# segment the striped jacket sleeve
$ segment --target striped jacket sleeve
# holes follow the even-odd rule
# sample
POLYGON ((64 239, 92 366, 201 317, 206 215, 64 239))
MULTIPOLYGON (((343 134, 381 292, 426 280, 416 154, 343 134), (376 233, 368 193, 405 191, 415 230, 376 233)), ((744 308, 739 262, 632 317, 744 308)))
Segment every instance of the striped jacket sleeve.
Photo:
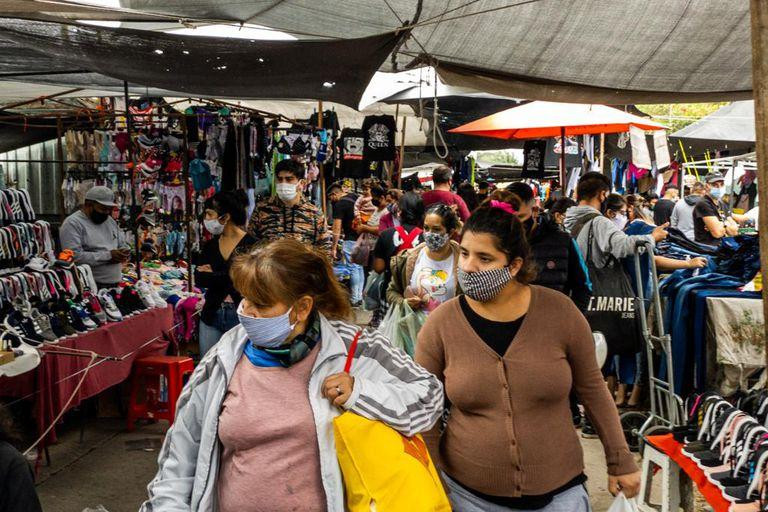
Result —
MULTIPOLYGON (((441 416, 444 402, 442 383, 433 375, 417 364, 404 352, 390 345, 386 338, 378 332, 366 332, 359 341, 350 373, 355 379, 353 391, 343 408, 370 419, 382 421, 406 436, 411 436, 429 430, 441 416)), ((343 324, 337 326, 340 335, 348 346, 357 331, 355 326, 343 324)))

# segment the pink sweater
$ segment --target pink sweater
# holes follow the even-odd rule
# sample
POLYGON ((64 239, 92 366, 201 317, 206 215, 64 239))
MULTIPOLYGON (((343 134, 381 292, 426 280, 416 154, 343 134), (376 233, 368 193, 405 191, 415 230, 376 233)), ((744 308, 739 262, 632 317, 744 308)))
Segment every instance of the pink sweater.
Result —
POLYGON ((326 497, 320 473, 319 452, 315 422, 308 395, 309 377, 319 350, 319 344, 306 358, 289 368, 256 368, 246 357, 242 357, 236 367, 225 398, 219 420, 218 434, 223 447, 218 483, 218 504, 220 512, 279 511, 297 510, 319 512, 326 510, 326 497))

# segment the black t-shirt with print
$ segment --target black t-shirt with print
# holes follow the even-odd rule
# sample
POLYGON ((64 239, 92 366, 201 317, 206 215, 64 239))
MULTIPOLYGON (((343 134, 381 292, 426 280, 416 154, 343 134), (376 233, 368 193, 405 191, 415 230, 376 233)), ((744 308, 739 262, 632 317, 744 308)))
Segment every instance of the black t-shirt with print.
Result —
POLYGON ((395 159, 396 149, 395 141, 396 123, 394 117, 389 115, 379 115, 377 116, 366 116, 363 122, 362 129, 364 136, 364 160, 368 162, 373 161, 391 161, 395 159))
MULTIPOLYGON (((390 259, 399 252, 401 243, 400 237, 395 228, 390 228, 381 232, 374 247, 374 257, 385 260, 386 272, 389 273, 390 269, 390 259)), ((411 247, 415 247, 423 241, 421 233, 412 243, 411 247)), ((417 226, 409 225, 402 225, 403 229, 409 234, 417 226)))
POLYGON ((363 178, 370 177, 370 168, 369 163, 364 160, 364 130, 345 128, 341 133, 339 140, 339 160, 340 164, 338 177, 349 178, 363 178))
POLYGON ((334 220, 341 220, 342 226, 342 231, 345 240, 357 240, 358 234, 353 228, 353 224, 355 217, 354 209, 355 201, 355 196, 351 195, 347 195, 340 199, 340 200, 333 204, 333 216, 334 220))
POLYGON ((702 200, 698 202, 694 208, 693 215, 695 241, 703 244, 716 246, 720 244, 720 239, 714 238, 706 228, 703 218, 707 217, 717 217, 720 221, 724 220, 728 213, 727 208, 722 202, 715 203, 712 198, 708 196, 704 196, 702 200))

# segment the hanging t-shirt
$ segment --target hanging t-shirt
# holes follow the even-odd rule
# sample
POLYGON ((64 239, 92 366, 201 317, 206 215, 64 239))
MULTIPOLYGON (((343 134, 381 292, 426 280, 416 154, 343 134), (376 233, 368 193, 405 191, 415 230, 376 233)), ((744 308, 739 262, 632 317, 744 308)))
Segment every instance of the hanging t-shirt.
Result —
POLYGON ((363 152, 364 150, 364 136, 362 130, 346 128, 341 132, 340 141, 340 173, 339 177, 346 178, 362 178, 369 177, 370 173, 369 166, 364 160, 363 152))
POLYGON ((364 136, 364 159, 367 161, 394 161, 396 153, 395 139, 396 127, 396 122, 393 116, 387 115, 380 115, 376 116, 366 116, 363 122, 362 129, 364 136))
POLYGON ((424 309, 428 313, 436 309, 439 305, 455 296, 456 286, 454 275, 454 254, 442 261, 434 260, 428 256, 428 252, 425 247, 420 252, 411 277, 409 288, 412 294, 426 299, 424 309))

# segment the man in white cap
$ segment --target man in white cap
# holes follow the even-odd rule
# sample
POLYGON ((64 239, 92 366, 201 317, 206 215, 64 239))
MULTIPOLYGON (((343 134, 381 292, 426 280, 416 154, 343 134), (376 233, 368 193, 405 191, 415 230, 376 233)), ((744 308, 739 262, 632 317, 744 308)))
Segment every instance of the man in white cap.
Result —
POLYGON ((102 186, 94 186, 86 193, 84 203, 80 209, 66 218, 60 229, 62 249, 71 249, 75 255, 74 259, 77 264, 87 264, 91 267, 95 281, 99 288, 115 287, 121 280, 121 264, 129 260, 130 251, 118 226, 111 214, 116 205, 113 192, 109 188, 102 186))

